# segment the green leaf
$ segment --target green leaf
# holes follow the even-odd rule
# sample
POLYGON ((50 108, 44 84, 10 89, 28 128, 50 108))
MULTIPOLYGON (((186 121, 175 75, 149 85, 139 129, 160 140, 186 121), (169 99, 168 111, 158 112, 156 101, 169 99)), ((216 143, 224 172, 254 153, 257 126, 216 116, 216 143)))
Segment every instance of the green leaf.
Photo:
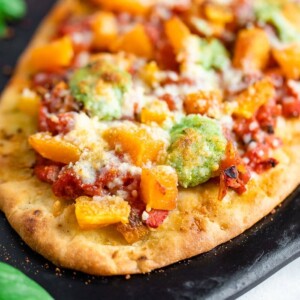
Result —
POLYGON ((13 267, 7 264, 0 262, 0 299, 11 300, 20 300, 18 299, 27 300, 41 300, 39 299, 48 300, 53 299, 43 288, 20 271, 13 267))
POLYGON ((5 19, 11 20, 18 19, 22 18, 25 14, 26 12, 26 4, 24 0, 0 0, 0 10, 2 13, 5 19))
POLYGON ((1 38, 5 37, 7 30, 7 28, 3 17, 1 13, 1 10, 0 13, 0 38, 1 38))

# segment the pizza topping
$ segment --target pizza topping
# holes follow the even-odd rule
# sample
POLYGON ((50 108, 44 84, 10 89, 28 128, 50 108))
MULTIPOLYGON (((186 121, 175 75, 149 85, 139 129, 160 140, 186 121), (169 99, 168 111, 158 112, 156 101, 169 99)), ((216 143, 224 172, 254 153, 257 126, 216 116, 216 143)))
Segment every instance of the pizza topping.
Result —
POLYGON ((70 203, 76 202, 76 215, 81 229, 98 228, 112 224, 128 243, 134 243, 147 236, 150 228, 158 228, 177 207, 178 185, 183 188, 193 187, 209 181, 219 182, 219 199, 223 199, 230 188, 239 195, 245 192, 252 173, 260 174, 276 167, 279 162, 276 150, 285 142, 278 137, 278 117, 295 118, 300 116, 299 61, 299 5, 293 2, 273 4, 269 1, 199 1, 192 4, 188 1, 176 2, 164 1, 160 3, 136 0, 124 1, 92 0, 78 3, 79 10, 62 21, 48 44, 39 46, 33 50, 31 60, 33 72, 29 87, 23 90, 18 106, 20 110, 33 116, 38 114, 38 133, 29 137, 29 143, 38 154, 34 172, 40 180, 50 183, 54 194, 70 203))
POLYGON ((34 69, 39 70, 43 70, 52 71, 60 68, 69 66, 73 58, 74 54, 72 43, 71 39, 67 36, 59 39, 55 40, 47 45, 36 47, 31 53, 31 63, 34 69))
POLYGON ((168 150, 168 163, 177 170, 179 184, 184 187, 190 187, 198 185, 210 179, 214 172, 218 170, 220 162, 222 159, 225 152, 226 144, 227 143, 222 131, 220 124, 215 120, 197 115, 191 115, 186 117, 178 124, 173 127, 171 131, 171 145, 168 150))
POLYGON ((126 224, 120 223, 117 224, 116 229, 122 234, 126 241, 130 244, 132 244, 141 240, 147 236, 149 232, 149 231, 148 227, 141 223, 140 219, 137 215, 137 222, 132 222, 131 219, 131 215, 129 218, 129 223, 126 224))
POLYGON ((206 115, 209 117, 214 118, 218 118, 221 114, 221 109, 222 95, 220 91, 221 90, 215 90, 211 91, 201 91, 194 93, 188 94, 185 98, 184 103, 184 107, 187 114, 197 114, 206 115))
POLYGON ((169 40, 176 54, 180 53, 180 52, 184 46, 184 44, 186 40, 190 35, 191 34, 189 29, 178 17, 174 17, 165 22, 165 30, 167 37, 169 40))
POLYGON ((299 35, 299 42, 296 44, 289 45, 279 49, 274 49, 273 52, 274 59, 277 61, 281 69, 285 76, 289 79, 293 79, 298 80, 300 77, 300 62, 299 57, 300 51, 299 47, 300 37, 299 35))
POLYGON ((99 198, 95 201, 91 201, 91 199, 87 197, 81 197, 76 199, 75 208, 75 212, 78 223, 81 229, 90 229, 102 227, 121 222, 122 223, 127 224, 130 212, 130 207, 128 203, 119 197, 113 197, 105 196, 104 198, 99 198))
POLYGON ((141 24, 137 24, 128 32, 121 36, 116 40, 112 44, 110 48, 114 52, 124 51, 128 53, 131 53, 139 56, 144 57, 149 59, 153 57, 153 53, 154 49, 151 41, 147 34, 146 29, 141 24))
POLYGON ((241 116, 248 119, 253 116, 256 111, 264 104, 271 100, 275 97, 275 90, 271 82, 267 80, 261 80, 248 87, 247 90, 243 92, 238 95, 236 101, 239 103, 234 111, 235 115, 241 116))
POLYGON ((70 82, 71 93, 77 101, 81 102, 87 110, 92 116, 96 116, 100 119, 105 120, 109 120, 121 117, 121 106, 124 97, 124 93, 129 90, 131 83, 130 75, 126 71, 122 71, 111 63, 104 60, 97 60, 97 61, 83 68, 76 70, 72 76, 70 82))
POLYGON ((268 37, 266 33, 263 29, 257 28, 250 28, 248 29, 244 29, 239 32, 235 46, 234 54, 233 63, 235 67, 244 69, 247 72, 252 71, 263 70, 265 67, 268 61, 271 49, 270 44, 268 37))
POLYGON ((151 209, 168 210, 172 210, 176 208, 176 201, 178 192, 177 187, 178 182, 177 175, 174 169, 168 166, 162 166, 164 165, 150 168, 143 168, 141 176, 141 199, 145 202, 147 211, 150 211, 151 209))
POLYGON ((149 212, 149 216, 145 222, 150 228, 158 228, 164 221, 167 217, 169 213, 169 211, 167 210, 152 210, 149 212))
POLYGON ((114 41, 117 37, 118 33, 118 28, 117 19, 115 15, 113 13, 105 11, 102 11, 97 13, 92 17, 91 22, 91 27, 93 34, 93 47, 97 49, 105 50, 110 48, 114 41))
POLYGON ((67 164, 71 162, 77 162, 80 156, 80 151, 77 147, 70 143, 58 138, 53 137, 46 133, 38 133, 29 137, 29 144, 43 157, 54 161, 63 163, 67 164))
POLYGON ((286 15, 287 11, 285 13, 279 5, 270 1, 263 0, 265 1, 257 1, 258 3, 256 4, 255 11, 258 21, 272 24, 276 29, 280 38, 284 42, 292 42, 300 39, 299 33, 287 17, 286 15))
POLYGON ((163 154, 165 148, 165 144, 163 140, 159 137, 158 138, 154 137, 152 132, 145 127, 143 127, 128 123, 128 125, 117 127, 112 127, 108 129, 104 132, 104 137, 108 143, 112 148, 118 152, 124 153, 128 154, 135 165, 141 166, 149 161, 154 162, 158 161, 163 154))
POLYGON ((220 171, 220 181, 219 198, 220 200, 224 198, 227 192, 228 188, 235 190, 239 194, 243 194, 246 190, 246 185, 251 177, 249 168, 246 165, 231 141, 228 141, 226 148, 225 156, 220 165, 219 173, 220 171))

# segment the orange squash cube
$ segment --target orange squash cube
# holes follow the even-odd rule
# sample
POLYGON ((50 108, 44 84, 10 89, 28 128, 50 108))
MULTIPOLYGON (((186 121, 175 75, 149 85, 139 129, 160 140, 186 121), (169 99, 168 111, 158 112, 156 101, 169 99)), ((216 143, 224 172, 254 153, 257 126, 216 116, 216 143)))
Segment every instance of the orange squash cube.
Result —
POLYGON ((169 110, 167 103, 163 101, 158 100, 152 102, 148 105, 145 106, 141 111, 141 122, 145 124, 150 124, 154 122, 158 124, 162 124, 166 119, 167 118, 170 111, 169 110))
POLYGON ((238 105, 237 106, 234 111, 234 114, 246 118, 251 118, 254 114, 259 108, 261 106, 265 104, 275 96, 275 89, 272 83, 268 79, 264 79, 257 82, 252 85, 246 90, 239 94, 236 99, 238 105))
POLYGON ((270 45, 269 40, 266 33, 262 29, 256 28, 251 28, 249 29, 245 29, 240 31, 235 45, 233 64, 236 68, 241 68, 248 71, 262 70, 266 65, 268 61, 270 53, 270 45))
POLYGON ((93 46, 98 49, 108 49, 111 45, 113 41, 117 38, 118 32, 118 27, 116 18, 114 14, 110 12, 101 11, 94 15, 91 21, 91 26, 93 34, 93 46))
POLYGON ((80 228, 85 229, 92 229, 99 228, 120 222, 125 224, 128 223, 128 220, 131 208, 128 202, 119 197, 110 197, 108 196, 103 199, 99 200, 92 200, 91 198, 83 196, 76 199, 75 208, 75 214, 80 228))
POLYGON ((137 15, 141 15, 145 14, 149 10, 150 6, 142 0, 92 0, 95 4, 99 4, 103 8, 107 10, 109 10, 121 12, 127 12, 131 14, 137 15))
POLYGON ((290 23, 299 31, 300 31, 300 7, 299 3, 292 2, 288 2, 284 4, 283 9, 283 14, 290 23))
POLYGON ((158 82, 158 77, 157 75, 159 71, 159 68, 156 62, 154 61, 152 61, 148 63, 141 69, 140 74, 140 75, 145 82, 149 85, 151 86, 156 83, 158 82))
POLYGON ((144 26, 141 24, 137 24, 128 32, 121 36, 112 44, 111 49, 113 52, 124 51, 130 53, 150 59, 153 57, 153 52, 154 52, 152 43, 145 30, 144 26))
POLYGON ((146 205, 146 208, 148 211, 152 209, 165 210, 172 210, 176 208, 176 202, 178 194, 178 188, 177 190, 178 181, 177 174, 175 170, 169 166, 165 166, 161 165, 150 168, 143 168, 141 176, 141 196, 146 205))
POLYGON ((191 35, 189 28, 177 17, 173 17, 165 22, 165 30, 167 37, 175 51, 177 55, 182 48, 184 44, 186 39, 191 35))
POLYGON ((78 161, 80 157, 81 153, 79 149, 74 145, 66 141, 57 139, 53 137, 47 133, 38 133, 33 135, 29 136, 28 142, 36 152, 37 152, 43 157, 54 161, 63 163, 67 164, 69 163, 78 161))
POLYGON ((234 17, 232 11, 224 5, 221 5, 213 3, 207 3, 204 8, 204 12, 207 19, 212 22, 215 23, 220 24, 224 24, 232 22, 234 17))
POLYGON ((286 47, 282 49, 274 49, 272 53, 275 59, 279 65, 281 69, 283 74, 289 79, 293 79, 296 80, 300 78, 300 45, 298 44, 294 44, 286 47))
POLYGON ((144 128, 134 125, 132 126, 124 126, 120 127, 110 128, 105 131, 103 135, 104 139, 107 141, 111 148, 118 150, 120 147, 120 151, 129 154, 134 164, 138 166, 141 166, 149 161, 153 162, 158 160, 160 156, 164 149, 164 142, 160 140, 157 140, 144 128))
POLYGON ((68 35, 59 39, 53 41, 48 44, 36 47, 32 50, 30 62, 34 69, 39 70, 43 70, 52 71, 57 69, 63 67, 69 66, 73 58, 74 54, 72 40, 68 35))
POLYGON ((185 99, 184 100, 184 107, 187 114, 201 114, 201 115, 205 114, 211 117, 215 117, 215 115, 220 113, 221 104, 222 100, 222 95, 220 91, 219 90, 216 90, 212 91, 201 91, 194 93, 186 95, 185 99))
POLYGON ((23 112, 31 116, 37 116, 40 102, 40 97, 35 92, 30 90, 26 88, 27 89, 24 89, 19 99, 18 104, 18 108, 23 112))

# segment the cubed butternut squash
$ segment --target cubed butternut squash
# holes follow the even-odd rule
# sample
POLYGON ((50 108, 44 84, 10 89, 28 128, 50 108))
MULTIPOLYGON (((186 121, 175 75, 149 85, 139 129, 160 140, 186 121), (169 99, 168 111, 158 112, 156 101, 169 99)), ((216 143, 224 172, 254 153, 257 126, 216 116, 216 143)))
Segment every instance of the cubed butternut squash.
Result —
POLYGON ((287 20, 289 20, 290 24, 291 22, 295 28, 299 31, 300 31, 300 4, 295 2, 287 2, 283 7, 283 13, 287 20))
POLYGON ((153 52, 154 52, 152 43, 143 25, 141 24, 137 24, 128 32, 118 38, 111 46, 111 50, 115 52, 123 51, 134 54, 138 56, 144 57, 150 59, 153 57, 153 52))
POLYGON ((159 68, 156 62, 154 61, 152 61, 148 63, 141 69, 140 74, 140 75, 145 82, 149 85, 151 86, 158 82, 159 81, 158 76, 159 68))
POLYGON ((33 68, 37 70, 43 70, 50 71, 55 70, 59 68, 69 66, 73 58, 74 54, 72 42, 71 38, 68 36, 66 36, 55 40, 45 45, 39 46, 32 50, 31 57, 30 61, 33 68))
POLYGON ((150 5, 143 0, 91 0, 95 3, 101 5, 101 7, 107 10, 109 10, 121 12, 127 12, 131 14, 140 15, 146 14, 150 7, 150 5))
POLYGON ((178 190, 177 188, 178 182, 177 173, 172 167, 168 166, 161 165, 150 168, 143 168, 141 176, 141 195, 142 199, 146 205, 146 208, 148 211, 152 209, 165 210, 172 210, 176 208, 176 202, 178 194, 178 190))
POLYGON ((145 128, 134 125, 131 126, 124 126, 112 128, 107 129, 104 133, 103 136, 110 146, 117 151, 119 150, 128 154, 131 158, 134 164, 138 166, 141 166, 149 161, 153 162, 158 160, 164 149, 164 141, 155 139, 145 128))
POLYGON ((165 22, 165 30, 167 37, 171 44, 176 54, 178 54, 182 48, 186 40, 190 35, 191 34, 189 28, 177 17, 173 17, 165 22))
POLYGON ((100 200, 92 200, 90 197, 83 196, 76 199, 75 208, 75 214, 79 225, 81 229, 92 229, 99 228, 120 222, 125 224, 128 223, 128 220, 131 208, 128 202, 119 197, 107 196, 100 200))
POLYGON ((53 137, 47 133, 36 133, 38 134, 31 135, 28 140, 33 149, 37 152, 43 157, 54 161, 63 163, 67 164, 69 163, 78 161, 81 153, 79 149, 74 145, 68 142, 53 137))
POLYGON ((117 38, 118 32, 118 26, 117 22, 116 17, 113 13, 109 12, 102 11, 97 13, 92 17, 91 22, 91 26, 93 34, 93 46, 98 49, 108 49, 116 38, 117 38))
POLYGON ((298 44, 293 44, 280 49, 274 49, 272 53, 273 53, 274 58, 277 62, 281 68, 282 72, 288 79, 292 79, 296 80, 300 79, 300 45, 298 44))
POLYGON ((184 103, 184 107, 187 114, 199 114, 203 115, 205 114, 211 117, 215 117, 219 114, 221 109, 222 95, 220 91, 218 90, 215 90, 211 91, 201 91, 194 93, 189 94, 185 96, 184 103))
POLYGON ((38 113, 39 106, 40 102, 40 98, 34 91, 30 91, 32 90, 25 88, 20 96, 18 104, 18 108, 23 112, 31 116, 36 116, 38 113))
POLYGON ((234 111, 234 114, 246 118, 251 118, 254 114, 259 108, 261 106, 265 104, 275 96, 275 89, 272 83, 268 79, 264 79, 257 82, 252 85, 246 90, 239 94, 236 99, 237 103, 237 106, 234 111))
POLYGON ((207 19, 212 22, 218 24, 225 24, 233 21, 234 15, 233 17, 233 12, 227 7, 225 5, 221 5, 213 3, 207 3, 204 7, 204 12, 207 19))
POLYGON ((149 229, 144 225, 142 223, 138 224, 132 225, 129 223, 127 224, 119 223, 116 228, 123 236, 128 243, 131 244, 136 242, 140 240, 146 236, 149 232, 149 229))
POLYGON ((233 63, 235 67, 245 69, 243 70, 250 71, 260 70, 264 69, 269 59, 270 53, 270 44, 267 35, 263 29, 255 28, 248 29, 244 29, 239 32, 235 46, 234 53, 233 63))
POLYGON ((154 122, 158 124, 162 124, 167 118, 170 112, 170 111, 166 102, 160 100, 156 100, 143 107, 141 111, 141 122, 145 124, 150 124, 154 122))

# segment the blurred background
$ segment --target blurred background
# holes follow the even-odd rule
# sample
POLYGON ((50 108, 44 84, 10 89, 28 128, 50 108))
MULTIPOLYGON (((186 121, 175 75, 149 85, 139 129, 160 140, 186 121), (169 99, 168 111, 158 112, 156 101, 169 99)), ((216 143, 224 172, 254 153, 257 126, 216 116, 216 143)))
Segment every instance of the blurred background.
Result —
MULTIPOLYGON (((26 11, 24 16, 17 19, 9 17, 5 23, 7 27, 6 33, 2 34, 0 40, 0 92, 1 92, 12 73, 18 58, 30 40, 35 29, 46 14, 56 1, 54 0, 22 0, 21 2, 25 2, 26 7, 26 11)), ((21 12, 22 7, 20 7, 20 0, 0 0, 0 18, 3 14, 3 10, 11 12, 14 8, 16 15, 21 12)), ((5 26, 0 20, 0 32, 5 26)))

